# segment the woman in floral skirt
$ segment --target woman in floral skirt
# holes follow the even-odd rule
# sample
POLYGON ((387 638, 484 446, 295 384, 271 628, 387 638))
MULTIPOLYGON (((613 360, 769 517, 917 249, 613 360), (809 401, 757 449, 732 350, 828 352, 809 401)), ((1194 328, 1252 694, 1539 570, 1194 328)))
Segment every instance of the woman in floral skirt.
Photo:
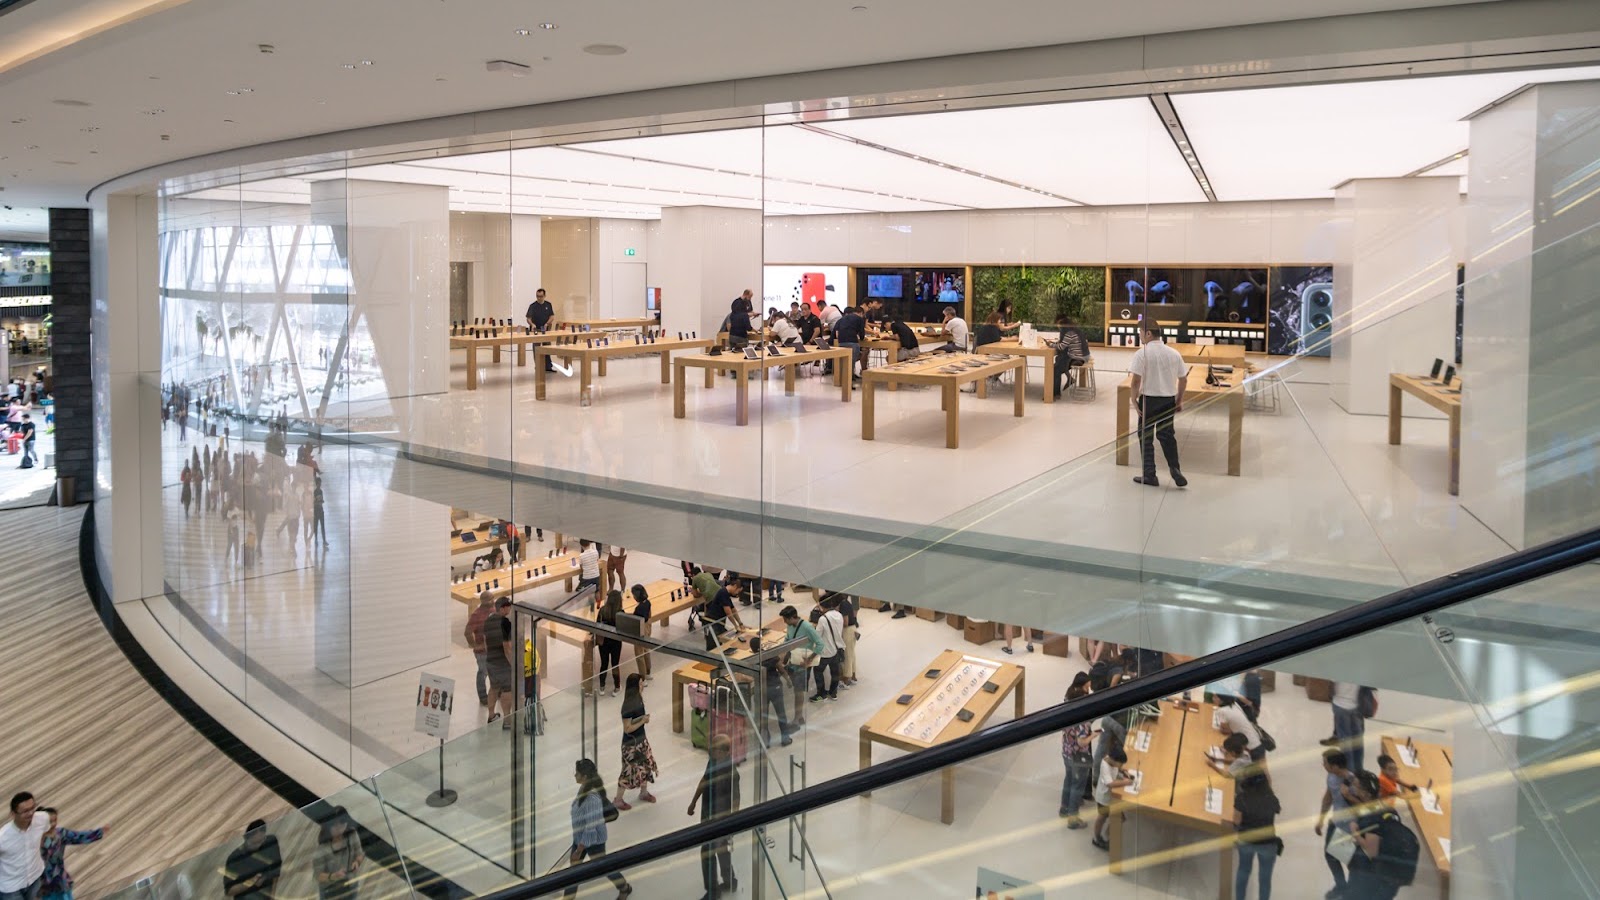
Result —
POLYGON ((646 712, 641 689, 642 677, 637 672, 627 675, 621 711, 623 730, 621 742, 621 767, 614 805, 620 810, 632 809, 625 799, 626 790, 639 789, 639 802, 654 803, 657 799, 648 791, 648 786, 656 777, 658 769, 644 728, 651 718, 646 712))

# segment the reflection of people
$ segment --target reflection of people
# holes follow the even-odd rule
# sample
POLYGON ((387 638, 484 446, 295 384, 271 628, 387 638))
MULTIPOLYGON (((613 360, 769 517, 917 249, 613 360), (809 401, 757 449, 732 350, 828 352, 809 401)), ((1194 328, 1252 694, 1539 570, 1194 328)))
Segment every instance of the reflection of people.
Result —
POLYGON ((282 858, 277 838, 269 833, 264 820, 256 819, 249 823, 245 831, 243 844, 229 854, 225 866, 223 887, 226 895, 237 900, 271 900, 281 872, 282 858))
POLYGON ((359 872, 365 860, 361 840, 343 807, 336 807, 333 816, 323 823, 313 866, 313 871, 322 900, 353 900, 359 894, 359 872))
MULTIPOLYGON (((699 805, 701 822, 713 820, 737 810, 739 806, 740 777, 732 755, 732 741, 726 734, 717 734, 710 740, 710 756, 688 808, 688 814, 694 816, 699 805)), ((706 894, 702 900, 715 900, 723 894, 737 891, 738 883, 733 871, 731 852, 727 838, 700 845, 703 886, 706 894)))

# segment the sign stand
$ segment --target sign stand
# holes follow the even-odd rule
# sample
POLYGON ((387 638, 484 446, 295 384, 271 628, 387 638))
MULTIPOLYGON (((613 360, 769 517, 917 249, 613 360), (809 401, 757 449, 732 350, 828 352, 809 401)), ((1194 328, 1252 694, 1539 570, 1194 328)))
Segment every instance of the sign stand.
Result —
POLYGON ((417 697, 415 730, 436 737, 439 741, 439 789, 426 797, 427 805, 438 809, 454 803, 458 797, 457 791, 446 789, 444 777, 444 745, 449 733, 450 716, 453 709, 454 680, 422 672, 417 697))
POLYGON ((445 741, 441 738, 439 746, 439 789, 427 796, 426 802, 429 807, 440 808, 449 806, 457 800, 458 796, 457 792, 446 788, 444 780, 444 747, 445 741))

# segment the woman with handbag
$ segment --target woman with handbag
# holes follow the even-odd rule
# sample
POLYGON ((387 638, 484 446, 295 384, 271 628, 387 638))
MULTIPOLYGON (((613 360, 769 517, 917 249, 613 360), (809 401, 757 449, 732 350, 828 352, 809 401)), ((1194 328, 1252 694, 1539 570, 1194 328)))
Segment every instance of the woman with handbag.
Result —
POLYGON ((639 789, 639 802, 654 803, 657 799, 649 792, 649 784, 655 780, 658 770, 645 730, 650 717, 646 711, 641 688, 642 676, 631 672, 627 677, 625 690, 620 713, 623 729, 621 740, 621 768, 617 784, 618 798, 614 805, 620 810, 631 809, 625 798, 626 790, 639 789))
MULTIPOLYGON (((587 758, 576 761, 575 780, 580 788, 571 805, 570 814, 573 839, 569 857, 570 863, 575 865, 587 858, 597 858, 603 856, 608 835, 606 822, 616 818, 616 811, 607 798, 603 781, 594 762, 587 758)), ((617 887, 619 900, 630 895, 634 889, 619 872, 610 872, 605 876, 617 887)), ((576 885, 567 889, 565 897, 575 897, 578 890, 576 885)))
POLYGON ((794 718, 792 725, 797 727, 805 724, 804 710, 807 697, 806 689, 811 669, 816 668, 820 663, 824 646, 820 636, 814 627, 800 616, 793 605, 782 608, 779 615, 786 627, 786 644, 802 638, 806 641, 805 646, 789 651, 788 675, 791 682, 794 718))
POLYGON ((1276 860, 1282 851, 1283 842, 1275 833, 1275 817, 1282 809, 1265 772, 1258 767, 1251 767, 1240 776, 1235 787, 1233 820, 1237 833, 1237 861, 1234 896, 1236 900, 1244 900, 1253 868, 1258 870, 1258 900, 1270 900, 1272 875, 1276 860))

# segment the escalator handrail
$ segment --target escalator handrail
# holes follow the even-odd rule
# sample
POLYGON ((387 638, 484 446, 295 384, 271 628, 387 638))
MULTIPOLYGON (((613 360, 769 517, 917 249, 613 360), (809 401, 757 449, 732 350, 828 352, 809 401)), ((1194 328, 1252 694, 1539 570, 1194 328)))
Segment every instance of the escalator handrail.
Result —
POLYGON ((1273 633, 1070 702, 1065 702, 939 745, 865 768, 734 812, 723 817, 658 836, 485 896, 485 900, 530 900, 707 844, 1058 732, 1067 727, 1198 688, 1245 672, 1571 568, 1600 559, 1600 527, 1470 567, 1273 633))

